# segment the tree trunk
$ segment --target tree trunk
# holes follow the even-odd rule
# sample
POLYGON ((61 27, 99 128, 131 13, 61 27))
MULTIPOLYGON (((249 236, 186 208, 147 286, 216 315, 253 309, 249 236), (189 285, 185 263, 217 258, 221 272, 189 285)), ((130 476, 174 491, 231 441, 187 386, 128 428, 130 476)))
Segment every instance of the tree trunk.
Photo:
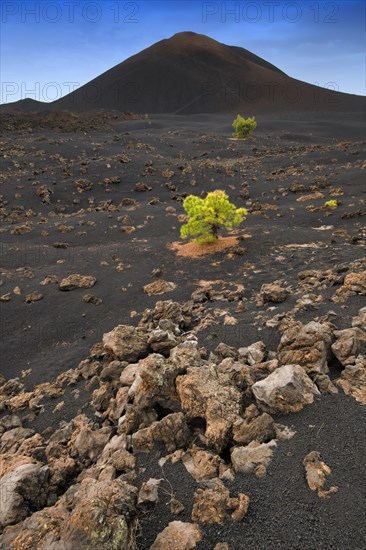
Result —
POLYGON ((215 239, 216 239, 217 241, 218 237, 219 226, 215 224, 212 224, 211 228, 211 232, 215 239))

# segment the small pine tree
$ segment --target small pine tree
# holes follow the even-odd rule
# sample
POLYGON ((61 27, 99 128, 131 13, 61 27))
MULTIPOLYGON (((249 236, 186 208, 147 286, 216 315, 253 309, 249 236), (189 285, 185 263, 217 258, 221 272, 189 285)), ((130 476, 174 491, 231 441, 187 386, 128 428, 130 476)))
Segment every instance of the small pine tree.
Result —
POLYGON ((255 117, 250 117, 245 119, 239 114, 238 114, 232 125, 234 130, 233 137, 240 139, 247 137, 257 126, 256 122, 255 117))
POLYGON ((335 208, 338 206, 338 201, 336 200, 329 200, 324 203, 324 204, 326 207, 335 208))
POLYGON ((220 228, 224 227, 231 228, 240 224, 245 218, 247 211, 245 208, 236 208, 235 205, 228 201, 228 196, 223 190, 216 190, 216 191, 208 193, 205 199, 191 195, 184 199, 183 206, 188 215, 188 222, 181 227, 181 237, 196 241, 198 243, 211 243, 217 241, 220 228))

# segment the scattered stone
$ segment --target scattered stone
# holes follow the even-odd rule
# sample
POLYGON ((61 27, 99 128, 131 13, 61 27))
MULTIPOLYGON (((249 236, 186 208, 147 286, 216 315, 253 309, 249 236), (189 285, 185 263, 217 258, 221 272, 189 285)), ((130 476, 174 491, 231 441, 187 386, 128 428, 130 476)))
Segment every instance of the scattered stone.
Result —
POLYGON ((136 362, 141 358, 146 356, 148 352, 148 335, 143 329, 125 325, 119 325, 110 332, 103 335, 103 343, 105 348, 111 350, 118 359, 132 363, 136 362))
POLYGON ((148 284, 143 287, 145 294, 150 295, 148 296, 160 294, 173 291, 176 287, 176 284, 172 282, 168 282, 161 279, 160 279, 148 284))
POLYGON ((149 186, 145 183, 141 183, 141 182, 136 184, 134 190, 137 192, 144 192, 152 190, 152 187, 149 186))
POLYGON ((96 277, 77 274, 73 274, 61 280, 59 287, 61 291, 68 291, 73 290, 79 288, 90 288, 95 285, 96 281, 96 277))
POLYGON ((276 433, 273 419, 268 413, 260 413, 255 405, 251 404, 245 411, 244 417, 235 421, 233 424, 233 441, 242 445, 247 445, 253 441, 256 441, 260 443, 266 443, 276 438, 276 433))
POLYGON ((284 302, 289 294, 288 290, 275 283, 266 284, 262 285, 259 296, 258 300, 257 305, 262 305, 268 303, 279 303, 284 302))
POLYGON ((292 364, 299 365, 308 373, 316 373, 327 374, 329 371, 328 364, 328 360, 331 356, 331 345, 333 341, 333 325, 327 322, 323 323, 312 321, 305 325, 297 322, 284 331, 278 349, 278 359, 282 365, 288 365, 292 364))
POLYGON ((42 198, 42 202, 45 204, 50 204, 50 195, 52 194, 52 190, 51 190, 46 186, 48 185, 40 185, 42 186, 38 186, 36 190, 36 195, 42 198))
POLYGON ((58 284, 58 277, 55 275, 49 275, 51 276, 46 276, 41 282, 40 284, 43 285, 54 284, 58 284))
POLYGON ((265 344, 261 341, 258 341, 247 347, 239 348, 238 353, 239 357, 239 361, 242 361, 248 365, 254 365, 262 362, 266 359, 267 352, 265 344))
POLYGON ((327 498, 333 493, 337 492, 338 488, 339 487, 333 486, 328 490, 324 490, 322 489, 326 481, 327 476, 329 476, 331 472, 331 468, 324 463, 320 459, 320 452, 313 451, 308 453, 303 462, 305 469, 307 482, 309 487, 311 491, 315 492, 316 491, 319 497, 327 498))
POLYGON ((361 341, 366 339, 366 335, 359 327, 352 328, 336 331, 334 333, 336 340, 331 347, 333 353, 343 366, 354 364, 357 356, 361 348, 361 341))
POLYGON ((33 292, 26 294, 24 301, 27 303, 31 303, 42 300, 43 298, 43 294, 38 291, 33 291, 33 292))
POLYGON ((299 365, 284 365, 276 370, 265 379, 255 383, 252 387, 252 391, 260 408, 265 411, 273 414, 280 413, 296 412, 302 409, 304 405, 312 403, 315 396, 321 395, 316 386, 309 377, 299 365))
POLYGON ((223 460, 216 454, 196 447, 191 447, 182 457, 182 462, 187 470, 197 482, 219 477, 220 475, 220 471, 223 470, 224 464, 223 460))
POLYGON ((253 440, 248 446, 236 446, 231 448, 231 462, 236 473, 240 472, 248 474, 251 473, 259 473, 259 477, 263 477, 270 462, 273 452, 273 451, 277 444, 278 443, 274 440, 267 443, 259 443, 253 440))
POLYGON ((139 505, 144 504, 155 504, 158 500, 158 490, 162 479, 158 479, 150 478, 149 480, 143 483, 139 492, 137 504, 139 505))
POLYGON ((192 510, 192 521, 213 524, 221 524, 230 512, 232 521, 241 521, 245 516, 248 510, 249 504, 249 497, 243 493, 239 494, 238 498, 231 498, 228 490, 224 485, 221 480, 216 478, 202 483, 203 487, 198 489, 194 495, 194 502, 192 510))
POLYGON ((1 477, 0 482, 0 527, 2 527, 20 522, 34 511, 41 508, 46 505, 47 499, 49 472, 49 468, 41 463, 31 463, 29 458, 29 463, 19 465, 12 470, 1 477))
POLYGON ((343 371, 340 378, 334 382, 348 395, 350 395, 359 402, 366 405, 366 358, 361 357, 356 360, 356 364, 347 366, 343 371))
POLYGON ((150 550, 190 550, 194 548, 202 538, 202 534, 200 528, 196 525, 179 521, 173 521, 158 535, 150 550))
POLYGON ((366 270, 361 272, 351 272, 346 275, 344 279, 343 285, 338 289, 333 297, 333 301, 345 301, 349 297, 356 295, 366 296, 366 270))
POLYGON ((91 303, 94 305, 98 305, 102 304, 103 300, 91 294, 85 294, 83 297, 83 301, 87 303, 91 303))
POLYGON ((209 444, 219 451, 223 450, 228 441, 232 424, 237 418, 240 412, 241 396, 240 392, 229 382, 227 375, 221 373, 212 365, 203 365, 199 367, 189 367, 186 375, 179 376, 176 381, 177 390, 184 412, 188 418, 204 418, 206 421, 206 428, 205 435, 209 444))

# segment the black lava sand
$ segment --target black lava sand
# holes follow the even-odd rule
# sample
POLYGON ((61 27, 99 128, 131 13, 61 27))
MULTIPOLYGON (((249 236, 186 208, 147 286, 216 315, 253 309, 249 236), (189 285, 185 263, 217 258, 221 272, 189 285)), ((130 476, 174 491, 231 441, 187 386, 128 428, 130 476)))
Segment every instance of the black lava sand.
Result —
MULTIPOLYGON (((0 370, 7 379, 23 375, 26 388, 54 379, 59 374, 77 366, 104 334, 119 324, 137 324, 144 309, 153 306, 158 299, 188 300, 201 281, 223 280, 244 285, 247 310, 236 315, 239 324, 213 326, 199 333, 199 343, 211 350, 221 341, 240 348, 262 339, 270 350, 276 350, 280 333, 264 324, 274 315, 291 310, 298 298, 291 294, 285 303, 258 307, 254 301, 262 285, 277 280, 296 291, 299 272, 308 269, 342 269, 365 256, 366 229, 365 142, 362 118, 349 113, 333 115, 285 113, 257 116, 258 128, 246 141, 231 141, 231 120, 226 116, 152 116, 148 119, 108 121, 108 128, 70 132, 37 127, 0 133, 0 151, 2 155, 1 198, 1 296, 10 294, 10 301, 0 301, 2 350, 0 370), (245 254, 228 258, 224 252, 199 258, 179 257, 168 245, 180 240, 178 215, 183 214, 182 201, 187 194, 199 195, 215 189, 226 189, 232 202, 248 209, 248 217, 236 233, 245 254), (54 276, 57 281, 73 273, 93 276, 98 280, 93 288, 61 292, 57 283, 40 285, 46 276, 54 276), (162 279, 176 283, 176 290, 161 296, 146 296, 142 287, 153 281, 152 271, 160 268, 162 279), (42 292, 43 300, 25 304, 24 297, 33 291, 42 292), (103 300, 99 306, 82 301, 87 292, 103 300), (49 190, 49 205, 37 191, 43 185, 49 190), (325 201, 336 199, 339 204, 335 210, 324 206, 325 201), (134 187, 141 182, 149 189, 139 193, 134 187)), ((362 550, 366 545, 366 408, 341 392, 336 396, 323 396, 299 413, 275 418, 297 432, 291 440, 279 442, 264 480, 238 474, 233 483, 226 483, 232 495, 242 491, 251 497, 249 512, 241 523, 226 522, 220 526, 202 526, 204 537, 196 549, 212 549, 217 542, 227 542, 232 550, 331 550, 362 550), (303 458, 311 450, 320 451, 323 460, 332 468, 332 482, 339 490, 327 501, 310 492, 304 478, 303 458)), ((189 522, 196 484, 181 464, 166 463, 163 472, 186 509, 180 517, 171 517, 167 503, 171 497, 163 492, 157 506, 140 519, 141 529, 137 542, 139 550, 148 549, 162 529, 174 518, 189 522)), ((320 291, 323 301, 313 307, 299 311, 296 318, 304 322, 334 312, 332 321, 338 329, 351 326, 351 318, 366 302, 360 295, 340 304, 331 302, 335 287, 320 291)), ((63 397, 66 407, 51 415, 57 400, 28 425, 37 430, 57 428, 60 420, 69 420, 81 410, 88 411, 91 393, 74 387, 63 397)), ((151 477, 163 477, 154 453, 138 456, 139 483, 151 477)), ((330 377, 340 375, 336 365, 330 377)), ((169 492, 169 483, 161 484, 169 492)))

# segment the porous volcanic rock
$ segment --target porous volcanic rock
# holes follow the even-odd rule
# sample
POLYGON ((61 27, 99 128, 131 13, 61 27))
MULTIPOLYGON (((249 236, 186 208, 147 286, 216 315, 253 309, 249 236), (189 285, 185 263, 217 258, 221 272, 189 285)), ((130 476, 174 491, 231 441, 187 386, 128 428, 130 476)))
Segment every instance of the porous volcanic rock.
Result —
POLYGON ((337 340, 331 345, 331 348, 333 353, 343 366, 354 364, 357 356, 358 356, 361 346, 361 341, 366 339, 366 336, 360 328, 355 327, 333 332, 337 340))
POLYGON ((350 395, 359 402, 366 405, 366 358, 361 357, 356 360, 356 364, 352 365, 349 365, 343 370, 340 378, 336 380, 336 384, 348 395, 350 395))
POLYGON ((231 426, 240 413, 241 395, 239 391, 231 384, 227 375, 221 373, 217 370, 216 366, 211 364, 188 368, 186 375, 179 376, 176 381, 177 391, 184 411, 187 417, 191 419, 196 418, 204 418, 206 421, 206 428, 205 435, 209 444, 219 451, 223 449, 227 443, 231 426))
POLYGON ((147 355, 149 346, 148 345, 148 335, 143 329, 127 325, 119 325, 110 332, 103 335, 103 342, 105 347, 113 352, 116 357, 122 361, 127 361, 131 363, 137 362, 141 358, 147 355))
POLYGON ((150 550, 190 550, 196 547, 197 543, 202 539, 202 534, 199 526, 189 523, 178 521, 173 521, 158 535, 150 550))
POLYGON ((324 498, 337 491, 338 488, 334 486, 330 487, 330 489, 326 491, 322 489, 325 483, 327 478, 331 473, 331 468, 319 459, 321 458, 320 453, 315 451, 311 451, 311 452, 307 454, 303 462, 305 469, 307 482, 309 487, 311 491, 317 492, 318 496, 324 498))
POLYGON ((265 379, 255 383, 251 388, 260 409, 270 413, 279 413, 296 412, 302 409, 304 405, 312 403, 315 396, 321 395, 319 390, 309 377, 299 365, 284 365, 276 370, 265 379))
POLYGON ((76 274, 72 274, 67 277, 62 279, 59 286, 60 290, 64 291, 68 291, 80 288, 88 289, 95 285, 96 281, 96 278, 92 276, 76 274))
POLYGON ((192 521, 213 524, 221 524, 231 512, 231 517, 232 521, 241 521, 247 513, 249 506, 249 497, 241 492, 237 498, 231 498, 229 491, 220 479, 216 478, 201 483, 202 487, 197 490, 194 495, 194 502, 192 510, 192 521))
POLYGON ((248 446, 236 446, 231 448, 231 461, 235 472, 249 473, 254 472, 259 478, 266 474, 266 469, 270 462, 273 452, 273 451, 277 444, 276 440, 273 440, 268 443, 259 443, 253 440, 248 446))
POLYGON ((29 459, 29 463, 21 464, 1 477, 0 482, 0 527, 4 527, 11 524, 16 524, 35 511, 45 506, 47 501, 49 470, 48 466, 38 462, 34 463, 29 459))
POLYGON ((308 373, 317 373, 326 374, 329 372, 328 361, 330 357, 330 347, 333 341, 333 331, 334 327, 329 323, 323 323, 312 321, 304 325, 297 322, 284 331, 278 349, 278 358, 281 365, 288 365, 292 364, 299 365, 308 373))
POLYGON ((243 445, 247 445, 253 441, 256 441, 260 443, 266 443, 276 438, 276 433, 273 418, 267 413, 260 413, 256 406, 252 404, 245 410, 244 417, 237 420, 233 423, 233 440, 237 443, 243 445))

